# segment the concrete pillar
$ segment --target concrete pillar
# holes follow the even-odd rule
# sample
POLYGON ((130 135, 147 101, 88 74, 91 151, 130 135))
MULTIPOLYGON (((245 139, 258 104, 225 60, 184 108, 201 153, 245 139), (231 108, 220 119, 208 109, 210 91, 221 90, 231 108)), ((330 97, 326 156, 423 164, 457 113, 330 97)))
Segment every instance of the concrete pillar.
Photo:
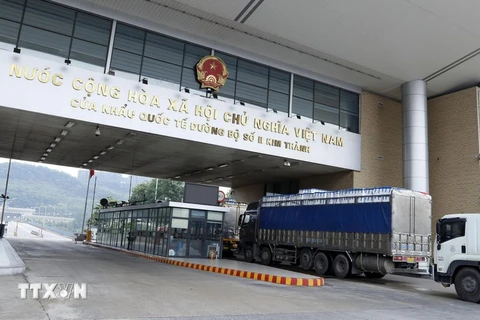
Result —
POLYGON ((415 80, 401 85, 402 95, 403 121, 403 183, 405 188, 423 192, 429 192, 429 176, 428 153, 428 122, 427 105, 426 82, 422 80, 415 80))

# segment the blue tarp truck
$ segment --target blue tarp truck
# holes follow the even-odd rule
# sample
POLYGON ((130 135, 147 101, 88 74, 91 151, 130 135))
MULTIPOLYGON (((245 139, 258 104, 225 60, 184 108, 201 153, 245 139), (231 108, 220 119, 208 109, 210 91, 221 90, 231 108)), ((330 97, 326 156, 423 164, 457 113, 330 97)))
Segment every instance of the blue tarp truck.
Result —
POLYGON ((314 269, 318 275, 332 274, 340 278, 361 274, 371 278, 380 278, 389 273, 426 273, 420 266, 427 266, 430 255, 431 221, 431 195, 404 189, 389 187, 377 188, 350 189, 334 191, 316 190, 302 190, 299 194, 266 196, 259 201, 248 205, 244 214, 240 215, 238 222, 240 226, 240 250, 247 262, 259 261, 267 266, 273 263, 289 262, 306 270, 314 269))

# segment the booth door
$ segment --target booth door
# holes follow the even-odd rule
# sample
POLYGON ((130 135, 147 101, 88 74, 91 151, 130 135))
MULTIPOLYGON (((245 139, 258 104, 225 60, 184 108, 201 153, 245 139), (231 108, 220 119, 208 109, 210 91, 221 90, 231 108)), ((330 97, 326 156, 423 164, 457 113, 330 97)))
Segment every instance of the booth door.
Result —
POLYGON ((189 244, 188 246, 189 250, 187 254, 190 257, 206 257, 205 239, 206 237, 206 222, 203 220, 191 220, 189 223, 189 244))

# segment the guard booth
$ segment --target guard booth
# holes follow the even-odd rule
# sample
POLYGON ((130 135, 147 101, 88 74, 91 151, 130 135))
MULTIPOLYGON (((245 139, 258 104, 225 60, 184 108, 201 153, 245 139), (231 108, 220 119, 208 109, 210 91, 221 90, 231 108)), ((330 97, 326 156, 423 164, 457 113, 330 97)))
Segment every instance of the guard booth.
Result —
POLYGON ((103 244, 156 255, 168 257, 211 258, 222 258, 222 243, 225 214, 229 209, 224 207, 180 202, 165 202, 160 203, 114 207, 100 210, 98 220, 97 243, 103 244))

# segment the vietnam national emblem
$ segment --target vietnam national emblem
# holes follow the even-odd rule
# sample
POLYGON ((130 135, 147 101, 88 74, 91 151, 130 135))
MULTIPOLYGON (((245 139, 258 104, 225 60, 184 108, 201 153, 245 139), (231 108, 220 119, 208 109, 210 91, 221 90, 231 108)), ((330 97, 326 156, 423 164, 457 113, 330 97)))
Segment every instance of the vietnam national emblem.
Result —
POLYGON ((202 83, 201 88, 210 88, 216 91, 218 91, 220 87, 224 85, 227 79, 229 74, 226 65, 223 60, 218 57, 209 55, 204 57, 198 62, 196 66, 197 74, 197 79, 202 83))

